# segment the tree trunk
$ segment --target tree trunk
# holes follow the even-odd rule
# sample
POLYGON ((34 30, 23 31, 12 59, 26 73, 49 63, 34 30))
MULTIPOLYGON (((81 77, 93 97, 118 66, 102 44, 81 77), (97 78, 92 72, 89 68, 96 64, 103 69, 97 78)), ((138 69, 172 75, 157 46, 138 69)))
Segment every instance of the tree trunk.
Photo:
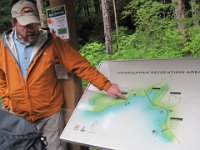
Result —
POLYGON ((185 32, 185 28, 183 22, 182 22, 185 18, 185 2, 184 4, 185 0, 172 0, 172 1, 175 6, 174 14, 175 18, 177 21, 177 23, 178 29, 184 33, 185 32))
POLYGON ((95 11, 96 16, 97 18, 100 13, 100 1, 98 0, 93 0, 95 11))
POLYGON ((114 12, 115 20, 116 34, 117 38, 116 36, 117 40, 117 48, 119 51, 119 32, 118 21, 116 7, 116 0, 113 0, 113 4, 114 12))
POLYGON ((198 0, 191 0, 191 7, 192 13, 193 23, 196 27, 197 26, 199 25, 199 21, 197 13, 198 9, 198 7, 196 1, 198 0))
POLYGON ((112 36, 111 25, 110 16, 109 9, 109 5, 108 0, 101 0, 102 4, 102 13, 104 25, 104 33, 106 46, 106 50, 109 55, 112 55, 112 36))
POLYGON ((43 3, 43 0, 36 0, 37 2, 37 6, 39 14, 41 25, 42 28, 48 28, 47 20, 45 10, 43 3))
POLYGON ((88 3, 89 3, 88 0, 84 0, 83 3, 84 1, 84 7, 85 17, 88 18, 88 21, 91 25, 90 14, 88 3))

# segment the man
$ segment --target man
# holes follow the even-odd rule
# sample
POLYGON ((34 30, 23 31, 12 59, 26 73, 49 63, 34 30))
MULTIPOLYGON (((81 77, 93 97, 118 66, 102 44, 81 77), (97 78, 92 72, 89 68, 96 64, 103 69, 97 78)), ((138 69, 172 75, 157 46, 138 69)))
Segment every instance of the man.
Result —
POLYGON ((64 149, 64 144, 58 139, 64 127, 64 122, 61 113, 61 108, 63 104, 63 97, 61 87, 58 80, 56 79, 55 64, 61 63, 68 72, 74 72, 76 75, 89 82, 101 90, 105 90, 109 96, 124 98, 124 96, 120 91, 117 85, 112 83, 103 75, 90 65, 88 61, 81 56, 71 45, 48 31, 40 30, 40 22, 36 6, 32 3, 26 0, 22 0, 13 5, 11 12, 13 20, 13 28, 3 34, 0 43, 0 95, 2 98, 5 109, 15 114, 15 115, 23 117, 35 124, 37 128, 43 132, 43 134, 47 139, 48 144, 47 149, 57 150, 64 149))

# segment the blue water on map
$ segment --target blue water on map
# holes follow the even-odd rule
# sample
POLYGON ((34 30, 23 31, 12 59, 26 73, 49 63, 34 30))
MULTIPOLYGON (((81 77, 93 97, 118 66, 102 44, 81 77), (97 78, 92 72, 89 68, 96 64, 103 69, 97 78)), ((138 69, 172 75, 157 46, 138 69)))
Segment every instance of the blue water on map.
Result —
MULTIPOLYGON (((166 140, 169 140, 164 138, 162 133, 163 129, 163 125, 165 125, 168 114, 168 111, 164 107, 157 105, 154 104, 155 99, 156 101, 156 96, 158 96, 159 92, 150 91, 143 96, 139 95, 136 94, 131 96, 123 103, 114 105, 105 109, 101 112, 93 112, 85 111, 84 116, 88 118, 94 119, 95 118, 105 118, 106 116, 107 115, 112 112, 117 115, 117 113, 123 114, 121 113, 125 112, 129 112, 129 116, 133 110, 137 108, 137 109, 141 110, 140 113, 142 112, 144 116, 149 124, 146 126, 148 127, 152 130, 152 134, 159 135, 162 139, 168 141, 166 140)), ((89 105, 93 105, 94 104, 90 101, 89 105)))

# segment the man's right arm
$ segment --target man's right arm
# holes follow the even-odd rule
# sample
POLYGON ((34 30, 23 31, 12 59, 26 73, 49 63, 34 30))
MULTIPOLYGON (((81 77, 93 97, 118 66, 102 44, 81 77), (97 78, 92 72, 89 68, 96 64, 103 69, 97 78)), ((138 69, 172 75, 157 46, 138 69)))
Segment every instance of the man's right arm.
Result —
POLYGON ((8 110, 8 106, 12 104, 9 103, 10 100, 9 99, 8 93, 6 80, 4 72, 3 73, 2 69, 0 69, 0 96, 2 99, 2 101, 6 109, 7 108, 8 110))

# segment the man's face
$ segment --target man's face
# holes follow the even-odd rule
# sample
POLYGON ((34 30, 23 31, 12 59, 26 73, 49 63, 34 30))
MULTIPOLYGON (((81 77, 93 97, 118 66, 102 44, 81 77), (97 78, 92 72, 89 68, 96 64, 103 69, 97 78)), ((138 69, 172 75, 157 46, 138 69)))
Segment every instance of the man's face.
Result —
POLYGON ((20 39, 25 42, 32 43, 33 43, 38 39, 39 35, 39 24, 34 24, 36 23, 25 25, 27 26, 23 26, 18 22, 17 22, 13 24, 13 26, 16 30, 20 39))

